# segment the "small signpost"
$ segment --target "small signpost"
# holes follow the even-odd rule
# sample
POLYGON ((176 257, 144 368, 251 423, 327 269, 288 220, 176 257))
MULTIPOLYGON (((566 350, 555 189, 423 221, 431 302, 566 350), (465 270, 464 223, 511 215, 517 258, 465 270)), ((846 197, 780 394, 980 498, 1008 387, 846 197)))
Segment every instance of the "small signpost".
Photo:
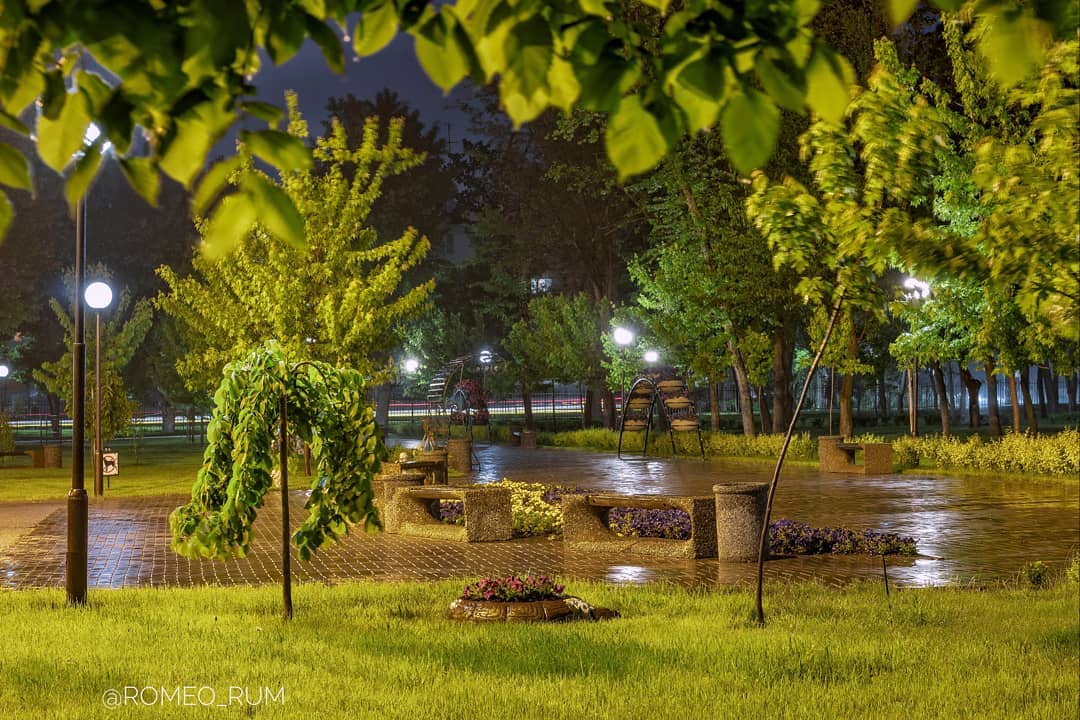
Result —
MULTIPOLYGON (((107 478, 119 475, 119 452, 106 449, 101 455, 102 469, 102 475, 107 478)), ((111 482, 107 485, 111 488, 111 482)))

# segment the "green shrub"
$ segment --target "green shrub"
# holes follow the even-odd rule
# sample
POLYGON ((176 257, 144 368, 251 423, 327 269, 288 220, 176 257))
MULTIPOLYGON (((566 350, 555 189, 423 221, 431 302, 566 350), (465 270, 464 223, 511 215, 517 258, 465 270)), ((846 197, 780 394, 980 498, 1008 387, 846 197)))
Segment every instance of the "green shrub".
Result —
POLYGON ((894 452, 902 453, 901 462, 902 467, 916 467, 920 458, 940 468, 1043 475, 1077 475, 1080 471, 1080 433, 1075 429, 1067 429, 1057 434, 1032 437, 1028 435, 1011 433, 999 440, 984 441, 977 435, 964 440, 937 436, 899 439, 893 442, 894 452))
POLYGON ((1044 587, 1048 584, 1049 574, 1049 569, 1046 564, 1040 561, 1037 561, 1025 564, 1021 571, 1021 576, 1032 589, 1039 589, 1044 587))
MULTIPOLYGON (((702 436, 706 457, 734 457, 777 458, 785 437, 781 434, 758 435, 754 439, 738 434, 704 432, 702 436)), ((557 433, 541 433, 538 437, 540 444, 562 447, 586 448, 603 451, 615 451, 618 447, 618 430, 589 429, 557 433)), ((788 452, 788 458, 803 460, 813 460, 817 458, 817 442, 806 432, 793 437, 788 452)), ((675 433, 676 449, 679 455, 692 456, 700 454, 697 433, 675 433)), ((669 433, 650 433, 648 455, 671 456, 671 443, 669 433)), ((623 452, 640 452, 644 438, 644 432, 626 432, 623 437, 623 452)))
POLYGON ((1065 574, 1066 582, 1072 585, 1080 584, 1080 553, 1075 553, 1072 558, 1071 562, 1067 568, 1065 574))
POLYGON ((15 448, 14 434, 10 422, 8 415, 0 411, 0 452, 13 452, 15 448))
POLYGON ((521 536, 535 536, 561 533, 563 524, 561 508, 545 499, 545 493, 549 491, 549 487, 539 483, 516 482, 505 479, 490 486, 508 488, 511 492, 512 526, 515 534, 521 536))

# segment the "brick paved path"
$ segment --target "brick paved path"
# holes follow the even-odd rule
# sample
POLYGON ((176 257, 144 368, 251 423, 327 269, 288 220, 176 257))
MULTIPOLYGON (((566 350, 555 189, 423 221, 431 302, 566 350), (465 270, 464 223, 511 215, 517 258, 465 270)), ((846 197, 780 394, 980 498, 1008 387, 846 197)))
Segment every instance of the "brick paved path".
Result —
MULTIPOLYGON (((881 529, 916 536, 923 558, 889 558, 890 580, 899 585, 921 585, 1012 577, 1023 563, 1038 559, 1061 565, 1080 542, 1076 486, 921 476, 854 477, 821 475, 815 470, 797 467, 784 473, 773 518, 787 517, 815 524, 881 529)), ((333 582, 345 579, 421 580, 528 571, 620 582, 670 582, 695 586, 750 582, 756 567, 708 560, 655 560, 625 555, 581 556, 564 552, 562 541, 536 538, 500 543, 465 544, 355 531, 338 544, 324 545, 310 563, 293 562, 296 580, 333 582)), ((273 497, 259 513, 251 554, 243 560, 223 561, 188 561, 169 550, 168 513, 185 499, 180 497, 111 498, 91 502, 89 584, 94 588, 164 585, 268 583, 279 579, 280 515, 273 497)), ((516 450, 492 446, 479 452, 482 466, 473 479, 486 482, 497 478, 568 484, 624 492, 710 493, 711 484, 719 480, 765 480, 770 470, 766 465, 743 466, 695 461, 620 461, 609 455, 558 450, 516 450)), ((66 511, 60 507, 14 544, 0 549, 0 587, 63 587, 66 511)), ((880 558, 822 556, 771 560, 766 566, 769 577, 794 580, 815 579, 832 584, 881 575, 880 558)), ((292 497, 294 522, 304 517, 302 493, 292 497)))

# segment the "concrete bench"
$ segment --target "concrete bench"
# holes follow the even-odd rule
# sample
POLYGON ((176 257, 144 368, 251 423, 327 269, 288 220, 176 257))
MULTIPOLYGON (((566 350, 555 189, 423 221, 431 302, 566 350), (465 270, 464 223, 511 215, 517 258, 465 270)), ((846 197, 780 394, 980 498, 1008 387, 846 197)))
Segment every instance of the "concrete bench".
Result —
POLYGON ((892 474, 893 470, 893 451, 890 443, 847 443, 842 436, 820 436, 819 441, 819 462, 821 471, 832 473, 856 473, 870 475, 892 474), (863 455, 863 464, 856 464, 856 455, 860 451, 863 455))
POLYGON ((33 449, 29 450, 20 450, 0 452, 0 457, 29 457, 31 460, 31 466, 35 468, 40 468, 44 467, 44 452, 40 449, 33 449))
POLYGON ((392 497, 388 499, 383 516, 384 528, 387 532, 436 539, 469 542, 485 542, 509 540, 512 536, 511 489, 480 486, 458 487, 440 487, 436 486, 400 487, 394 489, 392 497), (432 501, 453 500, 463 502, 464 526, 452 525, 440 521, 432 511, 432 501))
POLYGON ((708 558, 717 556, 717 538, 715 500, 713 496, 677 496, 643 495, 592 494, 588 495, 565 495, 562 500, 564 543, 567 549, 578 552, 624 552, 655 557, 676 558, 708 558), (687 541, 659 538, 623 537, 611 530, 609 524, 609 514, 612 509, 621 507, 652 509, 681 509, 690 517, 691 536, 687 541))

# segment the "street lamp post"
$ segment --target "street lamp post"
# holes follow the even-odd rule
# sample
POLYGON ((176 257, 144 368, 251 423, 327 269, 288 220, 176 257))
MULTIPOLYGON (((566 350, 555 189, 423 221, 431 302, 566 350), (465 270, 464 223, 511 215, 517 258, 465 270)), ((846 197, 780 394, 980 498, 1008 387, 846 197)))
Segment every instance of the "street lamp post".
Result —
POLYGON ((101 331, 100 320, 101 310, 109 306, 113 295, 110 287, 105 282, 94 282, 87 287, 84 295, 87 305, 95 310, 95 415, 93 460, 95 464, 94 479, 94 496, 100 496, 104 494, 102 457, 103 449, 101 426, 102 391, 101 378, 101 331))
MULTIPOLYGON (((619 326, 613 330, 613 338, 616 344, 623 348, 621 360, 625 366, 625 348, 633 342, 634 338, 633 332, 626 328, 619 326)), ((626 393, 626 381, 625 383, 626 371, 624 366, 620 374, 620 395, 622 402, 621 410, 625 413, 626 393)))
MULTIPOLYGON (((68 603, 76 605, 85 604, 87 597, 88 537, 88 499, 84 484, 85 372, 84 316, 82 298, 84 293, 86 216, 86 203, 84 198, 79 198, 75 210, 75 262, 72 358, 72 478, 67 500, 67 534, 65 576, 65 586, 68 603)), ((93 143, 100 135, 100 130, 91 123, 84 134, 84 152, 94 147, 93 143)))

